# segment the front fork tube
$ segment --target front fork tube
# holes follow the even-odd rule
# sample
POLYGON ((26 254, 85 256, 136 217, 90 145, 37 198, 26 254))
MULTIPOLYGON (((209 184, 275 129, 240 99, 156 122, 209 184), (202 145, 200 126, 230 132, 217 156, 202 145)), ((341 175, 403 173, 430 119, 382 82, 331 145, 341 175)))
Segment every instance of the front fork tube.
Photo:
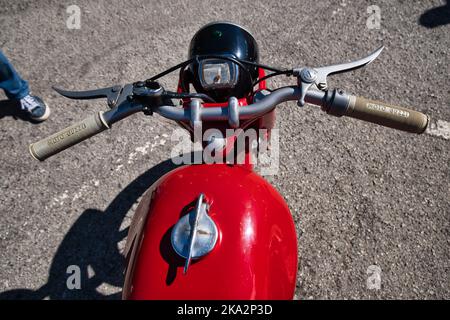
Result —
POLYGON ((260 153, 268 151, 266 149, 271 147, 271 135, 275 120, 275 110, 257 119, 243 123, 241 127, 236 129, 232 129, 220 122, 198 124, 193 127, 186 123, 179 123, 183 128, 187 129, 190 133, 194 151, 195 163, 215 164, 222 163, 226 163, 230 165, 240 165, 249 170, 253 170, 254 164, 258 162, 260 153))

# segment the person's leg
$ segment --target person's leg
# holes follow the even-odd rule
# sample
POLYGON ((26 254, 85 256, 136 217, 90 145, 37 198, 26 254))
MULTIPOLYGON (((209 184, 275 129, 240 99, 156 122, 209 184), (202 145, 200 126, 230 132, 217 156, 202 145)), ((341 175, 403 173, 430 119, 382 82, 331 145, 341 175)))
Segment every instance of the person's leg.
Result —
POLYGON ((0 49, 0 89, 3 89, 8 99, 15 100, 26 118, 33 121, 43 121, 47 119, 50 113, 50 110, 43 100, 39 97, 30 95, 28 82, 22 79, 0 49))
POLYGON ((30 94, 29 93, 29 88, 28 83, 19 76, 17 72, 8 60, 0 49, 0 88, 4 90, 6 95, 10 99, 19 100, 30 94))

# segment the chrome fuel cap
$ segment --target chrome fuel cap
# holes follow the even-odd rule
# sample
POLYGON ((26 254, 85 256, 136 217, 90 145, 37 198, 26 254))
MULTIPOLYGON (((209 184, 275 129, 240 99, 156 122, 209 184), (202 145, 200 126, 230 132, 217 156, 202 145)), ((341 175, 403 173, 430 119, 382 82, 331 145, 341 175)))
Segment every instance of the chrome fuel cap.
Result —
POLYGON ((171 242, 173 247, 177 254, 186 259, 184 269, 184 273, 186 274, 192 259, 199 259, 212 251, 217 241, 218 235, 217 226, 208 214, 208 204, 204 202, 204 195, 200 194, 198 198, 194 209, 187 214, 180 218, 174 227, 171 234, 171 242))

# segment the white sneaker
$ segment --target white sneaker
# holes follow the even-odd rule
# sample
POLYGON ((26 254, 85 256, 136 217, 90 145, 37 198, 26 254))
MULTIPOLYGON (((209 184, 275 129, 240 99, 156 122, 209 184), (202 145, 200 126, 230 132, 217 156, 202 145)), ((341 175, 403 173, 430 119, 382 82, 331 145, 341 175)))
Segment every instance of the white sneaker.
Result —
POLYGON ((20 105, 21 109, 30 120, 36 121, 40 122, 45 120, 49 117, 50 113, 50 109, 41 98, 36 96, 28 95, 21 99, 20 100, 20 105))

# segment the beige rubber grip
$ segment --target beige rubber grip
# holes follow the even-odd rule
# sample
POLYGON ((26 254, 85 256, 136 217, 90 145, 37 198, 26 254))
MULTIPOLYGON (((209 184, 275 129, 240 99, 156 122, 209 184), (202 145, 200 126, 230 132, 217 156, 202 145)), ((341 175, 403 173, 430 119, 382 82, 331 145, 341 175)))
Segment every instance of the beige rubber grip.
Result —
POLYGON ((344 115, 388 127, 400 130, 419 134, 424 132, 428 124, 429 120, 428 116, 422 113, 416 111, 401 107, 386 104, 382 102, 370 100, 363 98, 354 96, 350 96, 349 107, 344 115))
POLYGON ((63 130, 37 142, 30 145, 29 150, 32 156, 36 159, 42 161, 88 138, 109 128, 103 117, 103 112, 99 112, 63 130))

